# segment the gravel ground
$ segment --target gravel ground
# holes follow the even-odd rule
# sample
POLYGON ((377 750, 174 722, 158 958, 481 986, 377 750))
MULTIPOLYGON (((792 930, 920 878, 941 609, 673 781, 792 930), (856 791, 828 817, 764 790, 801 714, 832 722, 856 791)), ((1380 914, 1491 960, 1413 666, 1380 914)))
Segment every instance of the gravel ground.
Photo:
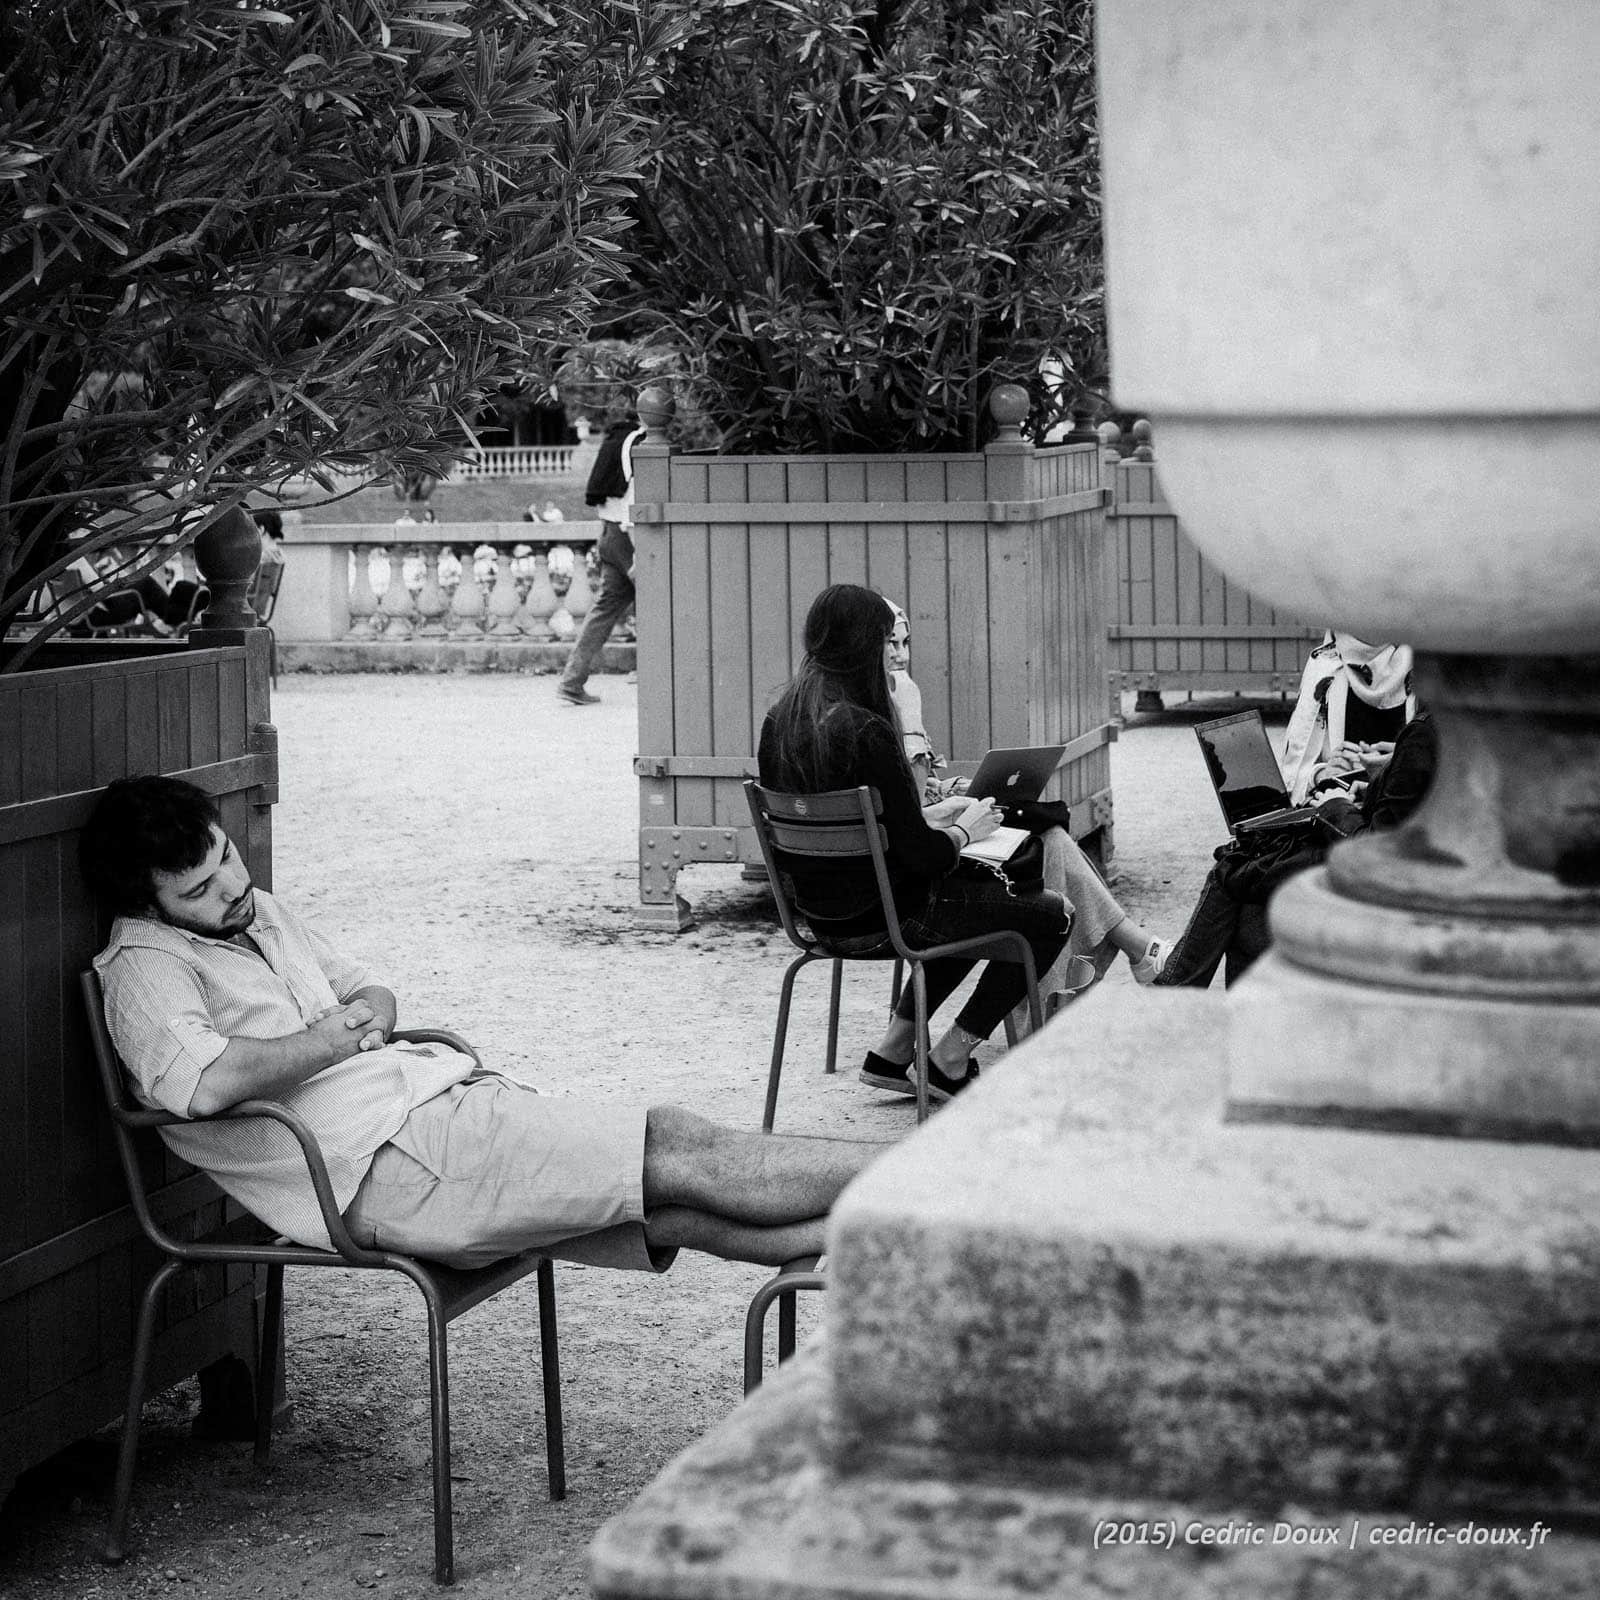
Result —
MULTIPOLYGON (((471 1037, 490 1062, 551 1092, 675 1103, 737 1125, 757 1125, 785 947, 768 895, 729 866, 693 868, 679 880, 700 921, 683 937, 635 930, 636 691, 616 678, 596 679, 605 703, 583 711, 557 706, 549 677, 284 677, 274 706, 281 737, 281 802, 276 812, 276 891, 391 978, 406 1021, 446 1023, 471 1037)), ((108 1502, 115 1436, 109 1431, 24 1478, 0 1511, 0 1594, 11 1600, 182 1592, 219 1598, 432 1594, 425 1337, 419 1297, 399 1280, 306 1272, 289 1278, 288 1384, 296 1415, 265 1475, 251 1469, 248 1446, 191 1440, 192 1384, 150 1402, 135 1497, 136 1556, 116 1570, 93 1560, 108 1502)), ((739 1401, 743 1309, 765 1270, 688 1255, 663 1279, 558 1266, 569 1498, 553 1506, 545 1495, 533 1290, 504 1295, 454 1326, 451 1337, 458 1591, 464 1596, 584 1596, 587 1541, 669 1459, 739 1401)), ((1133 718, 1113 752, 1120 898, 1155 933, 1176 934, 1223 832, 1190 729, 1215 700, 1133 718)), ((912 1131, 911 1103, 820 1072, 828 986, 820 973, 799 986, 778 1128, 890 1140, 912 1131)), ((846 982, 840 1060, 851 1064, 875 1039, 884 998, 878 978, 860 972, 846 982)), ((1104 981, 1148 1004, 1120 961, 1104 981)), ((815 1322, 817 1297, 802 1297, 801 1332, 815 1322)))

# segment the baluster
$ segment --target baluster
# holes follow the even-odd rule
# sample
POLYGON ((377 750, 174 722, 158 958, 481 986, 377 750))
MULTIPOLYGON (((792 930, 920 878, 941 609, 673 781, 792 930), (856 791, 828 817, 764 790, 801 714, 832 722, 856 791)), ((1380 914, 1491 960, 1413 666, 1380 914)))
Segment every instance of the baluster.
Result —
POLYGON ((377 631, 376 616, 378 601, 372 580, 372 563, 375 552, 365 545, 357 545, 349 549, 350 588, 349 603, 350 624, 345 637, 358 640, 375 639, 377 631))
POLYGON ((495 579, 487 610, 489 621, 487 632, 491 637, 514 638, 518 636, 517 613, 520 607, 510 553, 503 547, 495 552, 495 579))
POLYGON ((442 547, 430 544, 422 550, 424 566, 421 586, 416 599, 416 606, 420 619, 416 636, 424 638, 444 638, 449 632, 444 619, 449 603, 439 579, 439 561, 442 547))
POLYGON ((388 552, 388 577, 379 606, 379 611, 384 619, 382 629, 384 640, 402 641, 411 638, 413 633, 413 601, 405 582, 405 559, 403 547, 395 544, 388 552))
POLYGON ((567 597, 570 592, 578 565, 573 550, 566 545, 555 545, 549 550, 547 563, 549 579, 555 600, 555 606, 549 618, 550 635, 557 640, 568 641, 576 636, 577 625, 567 604, 567 597))
POLYGON ((486 607, 483 590, 477 578, 472 547, 453 547, 460 566, 459 578, 455 588, 452 606, 451 635, 456 636, 477 636, 482 634, 486 607))
POLYGON ((543 642, 554 636, 550 619, 557 606, 557 598, 551 583, 546 555, 537 552, 533 558, 533 575, 519 617, 524 633, 529 637, 543 642))
POLYGON ((587 558, 588 549, 574 561, 572 583, 565 600, 567 610, 574 620, 575 627, 581 628, 583 620, 593 605, 594 591, 589 579, 587 558))

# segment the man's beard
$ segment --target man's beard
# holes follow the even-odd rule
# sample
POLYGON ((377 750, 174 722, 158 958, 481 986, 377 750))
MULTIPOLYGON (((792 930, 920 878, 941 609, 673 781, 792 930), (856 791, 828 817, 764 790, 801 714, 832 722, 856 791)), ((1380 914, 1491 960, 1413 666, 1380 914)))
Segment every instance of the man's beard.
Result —
POLYGON ((218 923, 214 924, 161 912, 161 919, 174 927, 205 937, 216 939, 225 939, 246 929, 254 919, 254 886, 252 881, 218 923))

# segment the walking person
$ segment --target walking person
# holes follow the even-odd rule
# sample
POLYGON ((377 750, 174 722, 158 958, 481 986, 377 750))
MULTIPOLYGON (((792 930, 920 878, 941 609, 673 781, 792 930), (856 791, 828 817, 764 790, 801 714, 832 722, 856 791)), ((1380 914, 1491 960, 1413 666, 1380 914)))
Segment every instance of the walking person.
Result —
POLYGON ((589 612, 557 686, 557 697, 565 703, 579 707, 599 703, 600 698, 584 687, 614 627, 625 618, 634 602, 634 549, 631 537, 633 494, 633 449, 648 431, 632 410, 607 428, 590 475, 585 494, 586 504, 596 508, 602 527, 598 548, 601 570, 600 590, 589 612))

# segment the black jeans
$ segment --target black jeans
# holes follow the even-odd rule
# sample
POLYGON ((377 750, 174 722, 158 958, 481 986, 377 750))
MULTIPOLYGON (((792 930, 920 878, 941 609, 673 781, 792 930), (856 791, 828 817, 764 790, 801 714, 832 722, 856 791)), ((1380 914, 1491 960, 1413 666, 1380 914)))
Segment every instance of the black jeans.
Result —
POLYGON ((1209 987, 1219 965, 1226 961, 1225 984, 1231 986, 1266 949, 1269 941, 1266 905, 1237 899, 1223 884, 1224 867, 1219 864, 1211 869, 1185 931, 1173 946, 1155 983, 1162 986, 1209 987))
MULTIPOLYGON (((926 910, 901 921, 906 940, 913 948, 956 940, 1009 928, 1024 935, 1031 949, 1037 975, 1042 978, 1066 947, 1072 916, 1061 896, 1044 890, 1012 896, 999 879, 986 874, 981 878, 956 874, 940 881, 926 910)), ((986 1039, 1026 993, 1025 971, 1019 961, 991 957, 974 990, 956 1019, 956 1025, 977 1037, 986 1039)), ((945 1001, 977 962, 972 958, 946 957, 925 962, 929 1017, 945 1001)), ((896 1014, 908 1020, 914 1017, 914 991, 908 982, 903 991, 896 1014)))

